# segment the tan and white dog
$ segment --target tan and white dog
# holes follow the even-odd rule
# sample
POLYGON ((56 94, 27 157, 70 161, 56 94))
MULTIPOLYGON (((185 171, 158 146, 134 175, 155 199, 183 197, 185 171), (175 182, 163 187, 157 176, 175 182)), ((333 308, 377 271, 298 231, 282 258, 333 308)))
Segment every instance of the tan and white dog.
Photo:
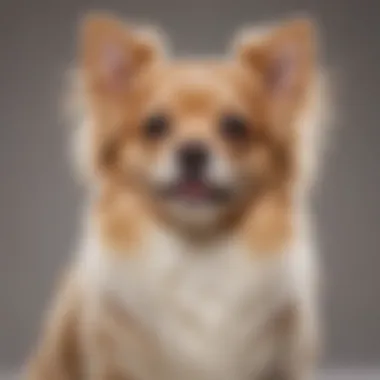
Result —
POLYGON ((314 175, 317 122, 320 102, 315 30, 312 22, 306 19, 295 19, 240 38, 232 53, 222 60, 175 60, 169 58, 156 37, 107 15, 94 14, 84 19, 79 46, 79 80, 83 85, 84 121, 77 136, 83 167, 88 178, 89 196, 81 245, 48 317, 47 325, 27 370, 27 379, 35 380, 303 380, 312 375, 316 346, 316 268, 309 222, 309 194, 314 175))

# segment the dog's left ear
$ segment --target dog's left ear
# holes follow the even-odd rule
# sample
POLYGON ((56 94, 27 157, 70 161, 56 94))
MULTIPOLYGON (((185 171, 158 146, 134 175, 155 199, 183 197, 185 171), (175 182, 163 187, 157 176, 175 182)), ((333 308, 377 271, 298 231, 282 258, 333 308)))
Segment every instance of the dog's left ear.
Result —
POLYGON ((271 114, 279 116, 283 121, 284 111, 293 109, 304 101, 313 82, 316 66, 316 32, 314 23, 307 18, 289 21, 259 34, 246 33, 241 35, 237 42, 237 55, 242 64, 253 70, 263 81, 264 90, 272 106, 276 112, 271 114))

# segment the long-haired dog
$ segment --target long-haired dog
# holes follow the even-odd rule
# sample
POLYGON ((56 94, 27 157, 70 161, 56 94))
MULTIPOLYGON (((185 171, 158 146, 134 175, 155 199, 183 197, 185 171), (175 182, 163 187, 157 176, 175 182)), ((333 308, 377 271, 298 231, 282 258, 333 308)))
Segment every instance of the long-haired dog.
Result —
POLYGON ((84 20, 80 36, 78 64, 84 116, 77 139, 89 193, 81 245, 48 317, 46 329, 29 365, 27 375, 32 380, 303 380, 312 374, 317 342, 316 272, 309 218, 310 186, 314 178, 316 135, 320 101, 316 35, 313 21, 301 18, 242 35, 224 60, 177 60, 169 58, 156 35, 103 14, 92 14, 84 20))

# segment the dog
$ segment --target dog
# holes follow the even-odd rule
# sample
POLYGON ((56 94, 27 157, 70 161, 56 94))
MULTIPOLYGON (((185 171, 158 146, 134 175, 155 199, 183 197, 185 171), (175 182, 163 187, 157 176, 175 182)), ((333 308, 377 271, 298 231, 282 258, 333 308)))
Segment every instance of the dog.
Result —
POLYGON ((303 380, 312 377, 319 349, 317 265, 310 213, 310 192, 316 177, 317 147, 320 107, 317 33, 315 23, 307 18, 293 18, 266 27, 243 31, 224 59, 173 59, 167 50, 160 34, 124 22, 113 15, 92 13, 83 20, 80 30, 77 62, 83 118, 75 138, 77 154, 88 192, 82 236, 78 249, 48 314, 41 338, 27 366, 26 377, 31 380, 280 380, 303 380))

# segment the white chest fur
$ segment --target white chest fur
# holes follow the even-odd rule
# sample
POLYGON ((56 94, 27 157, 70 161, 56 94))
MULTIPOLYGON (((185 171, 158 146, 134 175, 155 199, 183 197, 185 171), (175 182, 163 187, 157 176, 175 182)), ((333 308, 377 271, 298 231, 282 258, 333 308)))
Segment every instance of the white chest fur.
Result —
MULTIPOLYGON (((165 233, 155 231, 138 252, 123 257, 105 253, 96 245, 87 250, 87 265, 92 278, 102 289, 110 292, 120 304, 148 330, 156 335, 164 362, 154 369, 155 380, 181 379, 228 380, 232 379, 239 380, 251 379, 253 374, 259 371, 272 360, 275 348, 274 337, 269 334, 262 340, 262 332, 269 319, 296 296, 298 265, 294 252, 285 252, 271 258, 256 258, 232 239, 221 240, 208 246, 190 246, 165 233)), ((143 380, 150 380, 149 362, 140 357, 133 359, 132 371, 143 380)))

